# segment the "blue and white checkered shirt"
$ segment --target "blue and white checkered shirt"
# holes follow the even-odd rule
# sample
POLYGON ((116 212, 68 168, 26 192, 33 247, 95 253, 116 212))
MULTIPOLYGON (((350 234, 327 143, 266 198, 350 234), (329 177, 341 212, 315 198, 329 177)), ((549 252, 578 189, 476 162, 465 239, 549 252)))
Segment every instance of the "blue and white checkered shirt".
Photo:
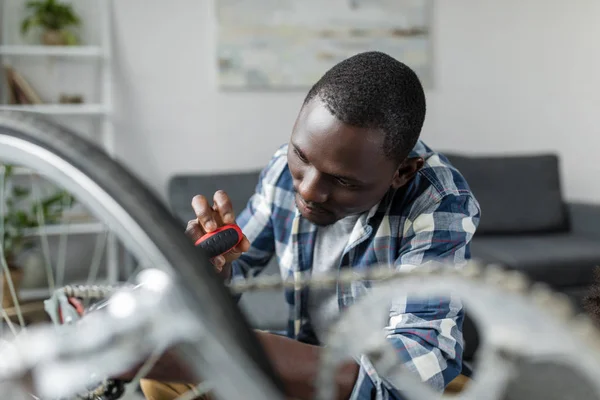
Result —
MULTIPOLYGON (((390 192, 357 223, 342 257, 340 268, 363 269, 383 264, 401 270, 413 269, 428 261, 445 261, 460 267, 470 258, 470 243, 480 219, 480 208, 465 180, 443 155, 434 152, 420 141, 411 152, 411 156, 422 156, 425 161, 424 166, 405 187, 390 192)), ((283 277, 295 278, 311 271, 317 227, 302 217, 296 208, 292 177, 287 164, 287 144, 279 149, 262 172, 254 194, 236 221, 251 243, 251 248, 233 263, 233 280, 260 273, 275 254, 283 277)), ((461 371, 463 347, 462 328, 464 314, 460 300, 447 298, 422 300, 409 298, 399 307, 395 305, 389 314, 388 339, 397 350, 398 360, 433 388, 441 392, 461 371)), ((367 359, 362 357, 360 371, 351 399, 401 399, 400 394, 375 372, 367 359)), ((290 307, 288 336, 310 343, 317 342, 307 314, 306 289, 298 293, 286 292, 285 298, 290 307)), ((339 309, 352 305, 358 293, 365 293, 365 283, 356 282, 349 286, 337 285, 339 309)))

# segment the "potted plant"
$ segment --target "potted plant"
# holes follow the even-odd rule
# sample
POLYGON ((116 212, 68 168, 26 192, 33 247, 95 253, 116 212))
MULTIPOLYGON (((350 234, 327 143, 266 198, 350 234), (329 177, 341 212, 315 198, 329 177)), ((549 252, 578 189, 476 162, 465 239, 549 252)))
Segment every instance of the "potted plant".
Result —
MULTIPOLYGON (((3 258, 8 268, 15 290, 18 295, 18 289, 24 273, 18 263, 18 256, 23 252, 35 246, 35 240, 28 234, 28 230, 39 227, 41 222, 47 225, 59 222, 65 209, 72 207, 75 201, 74 197, 69 193, 63 190, 57 190, 53 193, 38 199, 32 199, 30 189, 16 183, 12 178, 14 174, 14 166, 7 164, 0 164, 0 178, 2 182, 2 195, 0 199, 4 203, 0 205, 3 216, 3 225, 2 230, 4 234, 1 248, 3 258)), ((0 279, 2 279, 3 290, 2 307, 7 308, 14 306, 14 302, 9 288, 8 281, 4 277, 4 267, 0 271, 0 279)))
POLYGON ((42 29, 42 42, 46 45, 76 45, 78 40, 74 33, 67 28, 79 26, 81 22, 79 17, 75 12, 70 4, 60 2, 56 0, 40 0, 38 1, 30 1, 25 4, 28 11, 28 16, 22 21, 21 28, 21 33, 24 35, 28 33, 31 28, 38 27, 42 29))

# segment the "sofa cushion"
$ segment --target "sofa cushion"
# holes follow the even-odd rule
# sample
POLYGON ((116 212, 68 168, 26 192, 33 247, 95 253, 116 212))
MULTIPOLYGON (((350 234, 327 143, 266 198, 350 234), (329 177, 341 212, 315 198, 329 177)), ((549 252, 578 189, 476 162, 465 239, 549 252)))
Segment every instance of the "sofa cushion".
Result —
POLYGON ((548 234, 536 236, 525 235, 517 237, 475 237, 471 245, 472 257, 490 263, 499 263, 506 267, 524 272, 533 280, 542 281, 558 288, 573 286, 588 286, 593 280, 594 268, 600 264, 600 246, 597 239, 574 234, 548 234))
POLYGON ((481 220, 477 231, 478 235, 487 234, 527 233, 542 232, 559 232, 569 230, 568 215, 561 191, 558 156, 552 155, 506 156, 468 156, 456 154, 446 154, 449 160, 464 176, 481 206, 481 220))

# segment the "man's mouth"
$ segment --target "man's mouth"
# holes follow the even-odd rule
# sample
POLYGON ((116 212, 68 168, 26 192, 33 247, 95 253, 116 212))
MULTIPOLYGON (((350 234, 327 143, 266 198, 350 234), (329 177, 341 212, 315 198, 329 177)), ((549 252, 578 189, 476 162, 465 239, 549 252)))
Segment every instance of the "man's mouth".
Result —
POLYGON ((329 211, 319 206, 311 205, 307 204, 298 194, 297 199, 301 209, 312 214, 318 214, 329 213, 329 211))

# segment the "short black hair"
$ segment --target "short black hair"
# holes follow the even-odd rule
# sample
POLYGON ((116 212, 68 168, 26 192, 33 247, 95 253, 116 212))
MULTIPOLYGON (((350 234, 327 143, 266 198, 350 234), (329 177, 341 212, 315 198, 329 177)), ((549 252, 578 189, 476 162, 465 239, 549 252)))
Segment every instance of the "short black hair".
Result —
POLYGON ((385 135, 383 149, 386 156, 399 162, 405 159, 418 141, 426 114, 426 104, 424 90, 416 73, 406 65, 385 53, 374 51, 370 51, 357 54, 338 63, 325 73, 312 87, 304 100, 304 105, 317 96, 322 100, 331 113, 344 123, 354 126, 378 129, 385 135))
POLYGON ((594 270, 593 280, 591 285, 589 287, 587 292, 583 298, 582 303, 584 312, 597 324, 600 326, 600 267, 596 267, 594 270))

